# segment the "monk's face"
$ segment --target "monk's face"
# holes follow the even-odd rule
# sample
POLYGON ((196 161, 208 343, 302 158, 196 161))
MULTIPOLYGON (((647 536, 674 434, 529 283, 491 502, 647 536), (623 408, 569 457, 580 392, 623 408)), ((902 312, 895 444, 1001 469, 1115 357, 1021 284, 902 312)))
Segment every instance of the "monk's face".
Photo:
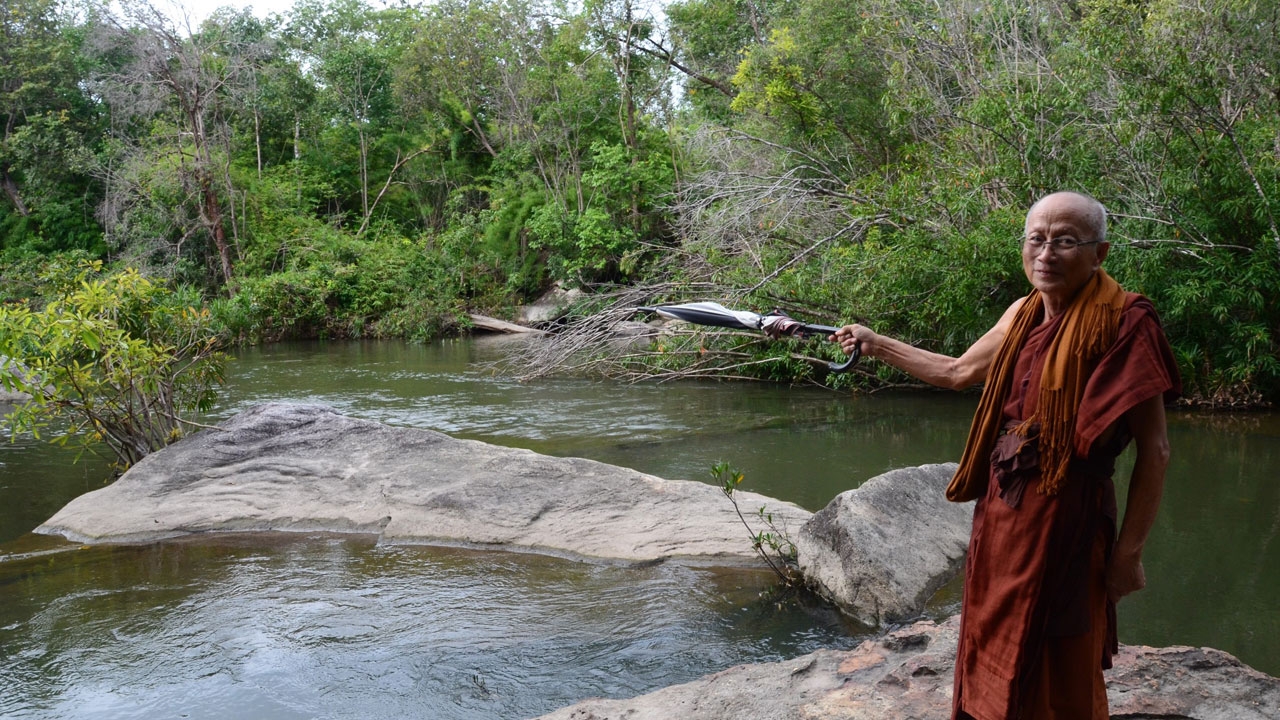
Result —
POLYGON ((1033 206, 1026 219, 1022 254, 1025 273, 1032 286, 1041 292, 1049 306, 1065 307, 1099 268, 1109 249, 1109 243, 1098 243, 1088 219, 1094 208, 1088 199, 1067 192, 1048 196, 1033 206), (1039 240, 1040 246, 1026 240, 1039 240), (1071 248, 1072 240, 1079 244, 1071 248), (1065 245, 1054 245, 1064 241, 1065 245))

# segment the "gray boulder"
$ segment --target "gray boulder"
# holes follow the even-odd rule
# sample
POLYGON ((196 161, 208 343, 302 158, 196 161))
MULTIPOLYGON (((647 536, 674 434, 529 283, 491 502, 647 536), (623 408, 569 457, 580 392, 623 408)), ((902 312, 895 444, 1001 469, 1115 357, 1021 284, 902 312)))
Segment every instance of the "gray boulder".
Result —
MULTIPOLYGON (((142 460, 113 484, 75 499, 35 531, 63 536, 78 542, 141 542, 201 532, 238 531, 326 531, 379 534, 383 541, 505 546, 551 553, 630 561, 681 558, 724 565, 753 565, 757 562, 746 529, 718 488, 699 482, 664 479, 586 459, 546 457, 533 452, 456 439, 434 431, 393 427, 340 415, 330 408, 312 405, 273 404, 256 407, 227 420, 220 430, 204 430, 142 460)), ((740 501, 749 507, 767 506, 778 522, 798 527, 812 514, 796 505, 744 492, 740 501)))
POLYGON ((965 558, 972 519, 973 503, 954 504, 945 499, 945 489, 957 466, 953 463, 898 469, 870 479, 857 489, 840 494, 801 528, 795 540, 801 573, 817 592, 860 621, 874 626, 919 617, 928 599, 961 570, 965 558))
MULTIPOLYGON (((35 531, 83 542, 143 542, 200 532, 321 531, 378 534, 383 541, 496 546, 605 559, 647 561, 676 558, 723 565, 756 564, 748 532, 718 488, 704 483, 663 479, 585 459, 547 457, 528 451, 457 439, 429 430, 398 428, 347 417, 319 405, 274 404, 256 407, 226 421, 221 430, 206 430, 145 458, 112 485, 76 498, 35 531)), ((919 614, 929 597, 956 573, 968 521, 964 512, 941 501, 949 466, 928 466, 890 472, 838 497, 817 516, 786 502, 739 490, 737 499, 754 531, 766 529, 753 511, 765 506, 778 528, 794 534, 805 579, 850 614, 870 624, 919 614)))
MULTIPOLYGON (((958 616, 940 624, 925 620, 869 641, 850 651, 824 650, 783 662, 740 666, 631 699, 590 699, 543 716, 537 720, 734 720, 757 717, 778 720, 945 720, 950 717, 954 662, 958 633, 958 616)), ((1123 646, 1106 678, 1112 717, 1212 720, 1274 720, 1280 717, 1280 681, 1248 667, 1224 651, 1183 647, 1161 648, 1123 646)))
POLYGON ((25 402, 32 398, 29 394, 18 392, 10 391, 0 386, 0 404, 7 405, 17 405, 25 402))
POLYGON ((561 284, 557 284, 549 290, 531 304, 521 307, 518 312, 518 318, 521 323, 533 325, 544 325, 552 322, 562 317, 567 310, 584 296, 583 292, 578 288, 566 289, 561 284))

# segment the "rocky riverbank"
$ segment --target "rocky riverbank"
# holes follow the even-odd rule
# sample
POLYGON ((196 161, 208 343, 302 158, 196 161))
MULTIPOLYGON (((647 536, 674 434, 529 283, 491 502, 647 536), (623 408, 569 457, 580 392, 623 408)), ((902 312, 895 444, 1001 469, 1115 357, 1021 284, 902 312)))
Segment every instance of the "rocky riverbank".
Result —
MULTIPOLYGON (((320 405, 273 404, 256 407, 148 457, 113 484, 75 499, 36 530, 86 543, 137 543, 199 533, 273 531, 324 531, 374 534, 387 543, 434 543, 548 553, 598 562, 678 562, 733 566, 760 564, 740 519, 719 489, 700 482, 668 480, 589 460, 554 457, 347 417, 320 405)), ((875 626, 918 616, 928 598, 961 568, 972 509, 944 502, 943 490, 955 466, 944 464, 894 470, 840 495, 816 515, 786 502, 742 491, 737 500, 746 509, 765 507, 777 526, 795 540, 799 566, 806 582, 848 614, 875 626)), ((557 720, 680 718, 714 720, 755 716, 806 719, 947 718, 957 622, 914 623, 847 652, 825 651, 781 663, 739 667, 632 699, 588 700, 544 717, 557 720)), ((1108 680, 1114 716, 1251 720, 1280 719, 1280 681, 1255 671, 1217 650, 1188 648, 1124 648, 1108 680)), ((753 532, 767 528, 750 512, 753 532)))
MULTIPOLYGON (((686 683, 630 699, 591 699, 543 716, 537 720, 739 720, 743 718, 769 718, 777 720, 944 720, 950 717, 953 664, 959 624, 956 617, 943 623, 919 622, 865 642, 852 651, 825 650, 778 663, 739 666, 686 683)), ((1280 717, 1280 681, 1250 668, 1226 653, 1208 648, 1122 646, 1113 669, 1107 672, 1108 696, 1112 718, 1160 718, 1166 720, 1275 720, 1280 717)))

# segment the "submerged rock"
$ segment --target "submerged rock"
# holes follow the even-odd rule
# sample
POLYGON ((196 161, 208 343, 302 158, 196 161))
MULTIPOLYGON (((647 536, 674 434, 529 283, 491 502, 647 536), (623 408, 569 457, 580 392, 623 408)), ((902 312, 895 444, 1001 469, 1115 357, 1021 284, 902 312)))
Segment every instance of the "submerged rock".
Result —
MULTIPOLYGON (((756 564, 748 532, 718 488, 701 482, 669 480, 585 459, 547 457, 533 452, 456 439, 430 430, 396 427, 343 416, 328 407, 273 403, 251 409, 223 422, 222 429, 202 431, 144 459, 111 485, 73 500, 35 531, 83 542, 141 542, 202 532, 294 530, 373 533, 388 541, 498 546, 622 561, 650 561, 679 558, 734 565, 756 564)), ((767 506, 778 522, 798 527, 812 515, 794 504, 744 492, 740 501, 751 507, 767 506)))
MULTIPOLYGON (((852 651, 822 650, 784 662, 738 666, 686 683, 630 699, 590 699, 543 716, 539 720, 737 720, 756 717, 777 720, 945 720, 950 717, 954 663, 959 621, 954 617, 943 623, 919 622, 860 645, 852 651)), ((1123 646, 1106 678, 1112 717, 1212 720, 1274 720, 1280 716, 1280 681, 1250 668, 1222 651, 1184 647, 1161 648, 1123 646)))
POLYGON ((860 621, 873 626, 918 617, 931 596, 962 569, 972 523, 973 503, 951 503, 945 499, 945 489, 957 466, 949 463, 894 470, 868 480, 858 488, 841 494, 804 524, 795 540, 801 573, 817 592, 860 621))

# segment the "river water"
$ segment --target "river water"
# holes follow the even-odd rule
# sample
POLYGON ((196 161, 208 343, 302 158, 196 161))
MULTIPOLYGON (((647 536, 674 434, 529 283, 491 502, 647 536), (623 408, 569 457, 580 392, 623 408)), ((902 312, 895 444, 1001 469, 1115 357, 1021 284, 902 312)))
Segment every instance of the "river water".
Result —
MULTIPOLYGON (((24 438, 0 446, 0 718, 344 718, 348 717, 527 718, 591 696, 631 696, 743 663, 778 660, 825 647, 853 647, 869 632, 817 604, 775 600, 766 573, 660 565, 645 568, 572 562, 538 555, 378 545, 373 538, 320 535, 222 536, 116 548, 76 548, 27 533, 70 499, 105 483, 106 464, 24 438)), ((815 389, 733 383, 615 384, 574 379, 516 383, 485 365, 503 352, 493 343, 458 341, 429 345, 380 342, 284 344, 240 351, 213 419, 271 400, 319 402, 355 416, 557 455, 587 457, 671 478, 708 480, 711 465, 725 460, 746 472, 744 487, 818 510, 836 494, 890 468, 956 459, 977 399, 971 395, 908 393, 851 396, 815 389)), ((1145 552, 1149 587, 1120 606, 1122 643, 1213 645, 1270 674, 1280 674, 1280 416, 1174 413, 1169 424, 1174 457, 1161 514, 1145 552)), ((941 619, 958 609, 957 582, 931 602, 926 615, 941 619)))

